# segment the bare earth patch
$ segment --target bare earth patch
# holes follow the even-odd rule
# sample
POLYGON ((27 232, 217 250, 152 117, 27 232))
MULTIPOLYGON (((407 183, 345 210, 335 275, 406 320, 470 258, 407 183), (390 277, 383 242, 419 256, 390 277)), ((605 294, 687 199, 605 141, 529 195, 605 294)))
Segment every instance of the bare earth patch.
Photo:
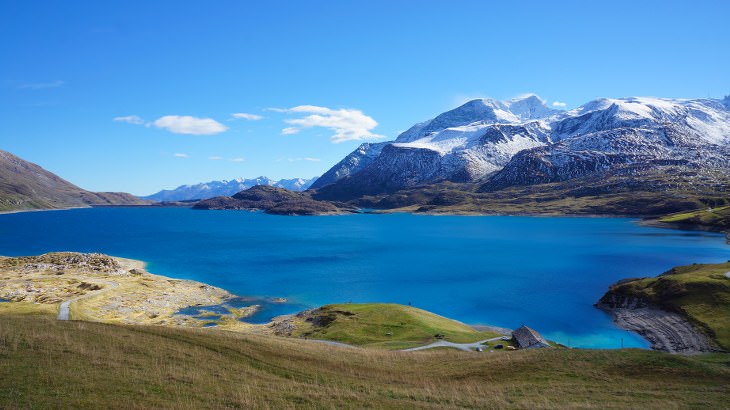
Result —
MULTIPOLYGON (((208 321, 189 316, 176 314, 180 309, 191 306, 200 306, 221 304, 233 295, 222 289, 191 280, 178 280, 148 273, 143 262, 97 254, 87 254, 64 252, 25 257, 9 258, 0 257, 0 298, 10 300, 1 309, 12 311, 15 306, 26 310, 35 305, 39 311, 48 311, 47 305, 59 306, 62 302, 71 300, 70 309, 70 319, 113 323, 195 327, 199 327, 208 321)), ((234 330, 242 330, 252 326, 237 320, 254 312, 255 307, 240 309, 231 309, 230 315, 224 315, 218 322, 218 327, 234 330)))

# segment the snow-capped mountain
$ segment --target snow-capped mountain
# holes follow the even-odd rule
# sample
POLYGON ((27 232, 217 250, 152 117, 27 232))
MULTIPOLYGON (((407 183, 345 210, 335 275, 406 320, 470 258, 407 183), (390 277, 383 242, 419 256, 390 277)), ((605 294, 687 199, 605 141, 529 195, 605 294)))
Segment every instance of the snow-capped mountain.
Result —
POLYGON ((389 192, 402 188, 446 180, 461 182, 488 181, 483 189, 492 190, 512 185, 561 181, 630 164, 674 163, 689 166, 707 166, 730 170, 730 96, 723 99, 601 98, 569 111, 552 110, 537 96, 531 95, 508 101, 474 100, 425 122, 417 124, 397 137, 395 141, 377 144, 364 144, 325 174, 312 186, 333 197, 341 197, 389 192))
POLYGON ((317 178, 304 179, 300 178, 275 180, 261 176, 261 177, 250 179, 239 178, 230 180, 213 181, 191 185, 183 185, 171 190, 163 190, 143 198, 160 202, 165 201, 177 201, 196 200, 212 198, 218 196, 231 196, 239 192, 258 185, 267 185, 280 188, 284 188, 293 191, 305 191, 317 178))
POLYGON ((382 143, 364 143, 323 175, 312 186, 315 190, 364 170, 377 160, 381 162, 372 166, 373 170, 383 169, 388 163, 401 164, 406 169, 411 169, 412 175, 390 175, 404 181, 399 182, 380 177, 385 185, 396 185, 427 182, 431 179, 444 179, 445 174, 461 180, 470 180, 501 168, 518 150, 545 144, 544 137, 549 129, 539 129, 545 125, 535 120, 559 113, 559 111, 548 108, 543 100, 533 94, 508 101, 498 101, 490 99, 479 99, 470 101, 457 108, 444 113, 430 120, 415 125, 398 136, 395 141, 382 143), (509 127, 510 124, 521 124, 521 127, 509 127), (490 127, 496 124, 504 124, 500 127, 490 127), (381 156, 381 152, 387 146, 386 152, 381 156))

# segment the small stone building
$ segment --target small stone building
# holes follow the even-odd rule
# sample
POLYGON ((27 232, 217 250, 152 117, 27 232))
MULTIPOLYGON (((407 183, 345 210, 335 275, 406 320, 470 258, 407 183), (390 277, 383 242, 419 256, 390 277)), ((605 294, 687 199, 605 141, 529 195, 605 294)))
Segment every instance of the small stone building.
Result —
POLYGON ((546 348, 550 346, 546 340, 536 331, 524 325, 521 326, 521 327, 512 332, 512 340, 520 349, 539 348, 546 348))

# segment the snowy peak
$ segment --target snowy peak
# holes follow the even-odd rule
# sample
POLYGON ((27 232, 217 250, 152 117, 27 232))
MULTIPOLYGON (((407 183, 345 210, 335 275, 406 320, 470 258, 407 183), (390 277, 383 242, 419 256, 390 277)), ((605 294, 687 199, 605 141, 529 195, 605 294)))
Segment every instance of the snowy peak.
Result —
POLYGON ((698 143, 727 144, 730 140, 730 112, 723 108, 723 102, 715 99, 668 99, 648 97, 631 97, 616 99, 604 98, 592 101, 574 110, 568 111, 558 116, 552 123, 554 140, 570 138, 583 134, 623 127, 636 128, 648 127, 653 128, 669 125, 678 126, 686 130, 687 135, 692 135, 698 143))
POLYGON ((478 99, 472 100, 454 109, 441 114, 430 120, 416 125, 398 136, 396 142, 411 142, 432 134, 451 128, 466 126, 477 122, 482 125, 499 124, 515 124, 548 117, 560 112, 549 108, 541 98, 535 95, 528 95, 506 101, 500 101, 492 99, 478 99))
POLYGON ((720 99, 674 99, 647 97, 600 98, 568 111, 550 109, 537 95, 527 95, 510 100, 477 99, 418 124, 402 134, 394 141, 362 146, 330 170, 313 186, 321 191, 330 184, 339 185, 328 190, 348 195, 371 194, 446 180, 459 182, 487 180, 500 181, 496 186, 507 186, 511 184, 556 181, 625 166, 651 166, 658 163, 682 163, 700 169, 706 167, 730 170, 730 96, 720 99))
POLYGON ((264 185, 287 189, 293 191, 303 191, 309 188, 317 178, 305 179, 301 178, 285 179, 276 181, 264 176, 251 179, 239 178, 228 180, 212 181, 190 185, 183 185, 171 190, 163 190, 143 198, 160 202, 165 201, 184 201, 206 199, 212 198, 218 196, 231 196, 239 192, 255 186, 264 185))
POLYGON ((548 117, 559 112, 560 111, 552 109, 547 106, 546 102, 536 95, 532 94, 520 97, 504 102, 510 113, 516 116, 522 121, 534 120, 548 117))

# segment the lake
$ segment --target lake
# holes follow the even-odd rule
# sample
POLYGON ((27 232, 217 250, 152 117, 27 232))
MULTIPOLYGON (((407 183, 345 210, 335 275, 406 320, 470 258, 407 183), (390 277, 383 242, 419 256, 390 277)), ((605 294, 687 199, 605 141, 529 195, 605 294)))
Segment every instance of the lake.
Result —
POLYGON ((263 300, 284 296, 290 304, 274 306, 269 317, 329 303, 350 302, 388 302, 409 304, 470 324, 489 324, 513 329, 525 323, 552 339, 570 346, 593 348, 617 348, 623 346, 649 347, 641 337, 614 327, 609 316, 593 307, 610 285, 621 278, 655 276, 674 266, 695 263, 715 263, 730 260, 730 250, 721 234, 640 227, 632 219, 610 218, 556 218, 488 216, 429 216, 408 214, 289 217, 238 211, 198 211, 182 208, 99 208, 0 215, 0 255, 15 256, 57 251, 99 252, 146 261, 150 272, 171 277, 197 280, 226 289, 238 295, 263 300))

